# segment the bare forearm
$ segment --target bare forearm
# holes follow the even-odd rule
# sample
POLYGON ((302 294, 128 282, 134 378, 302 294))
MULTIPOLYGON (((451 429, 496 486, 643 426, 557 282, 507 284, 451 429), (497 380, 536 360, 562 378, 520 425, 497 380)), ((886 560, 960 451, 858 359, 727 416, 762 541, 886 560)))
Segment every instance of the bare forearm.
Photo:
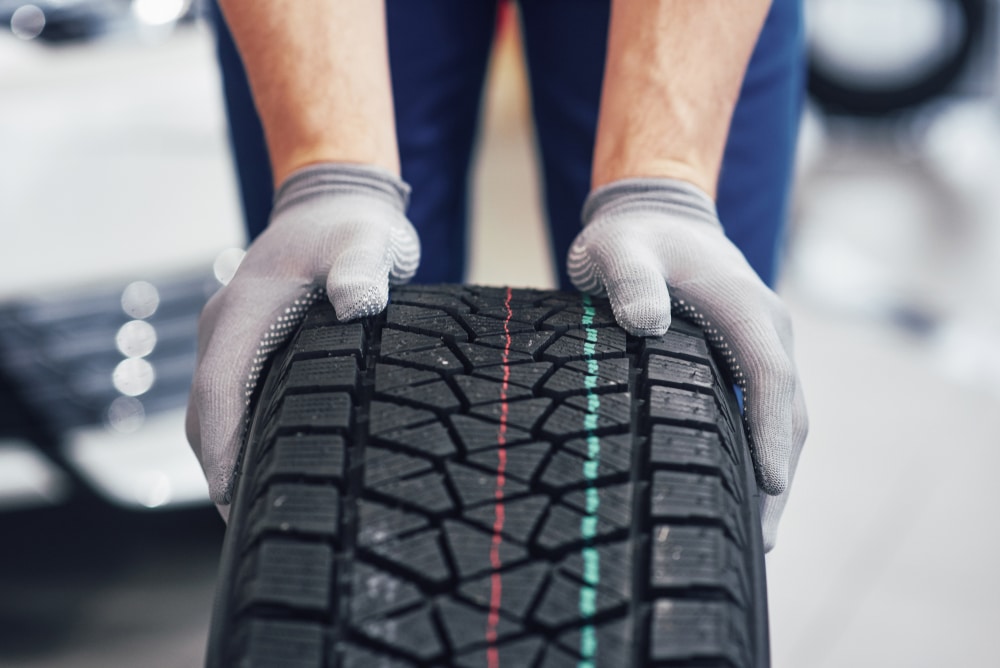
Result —
POLYGON ((627 177, 668 177, 688 180, 714 196, 729 125, 747 64, 769 8, 771 0, 614 0, 599 124, 594 160, 593 183, 594 188, 627 177))
POLYGON ((399 174, 399 161, 395 133, 385 29, 384 3, 371 0, 298 0, 289 3, 264 0, 219 0, 246 67, 257 109, 263 123, 276 184, 281 183, 289 173, 303 166, 322 161, 338 161, 378 165, 399 174))

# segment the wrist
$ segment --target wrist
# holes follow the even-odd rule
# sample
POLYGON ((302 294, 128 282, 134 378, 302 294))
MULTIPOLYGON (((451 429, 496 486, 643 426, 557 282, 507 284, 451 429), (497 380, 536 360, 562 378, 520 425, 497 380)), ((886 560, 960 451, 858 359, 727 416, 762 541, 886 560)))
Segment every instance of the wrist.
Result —
POLYGON ((714 201, 703 189, 688 181, 672 178, 627 178, 621 179, 592 190, 583 207, 582 220, 584 226, 597 219, 605 220, 628 216, 653 214, 658 215, 682 214, 687 218, 693 218, 721 228, 714 201))
POLYGON ((272 217, 296 205, 322 197, 364 196, 388 206, 401 214, 405 213, 410 191, 409 186, 396 175, 379 165, 338 162, 318 162, 298 168, 285 178, 275 193, 272 217))
POLYGON ((592 190, 597 189, 619 181, 630 179, 669 179, 690 183, 708 195, 709 199, 714 199, 717 189, 718 176, 714 161, 708 160, 700 160, 696 157, 675 157, 667 155, 654 157, 630 155, 628 151, 598 145, 595 154, 592 178, 592 190))

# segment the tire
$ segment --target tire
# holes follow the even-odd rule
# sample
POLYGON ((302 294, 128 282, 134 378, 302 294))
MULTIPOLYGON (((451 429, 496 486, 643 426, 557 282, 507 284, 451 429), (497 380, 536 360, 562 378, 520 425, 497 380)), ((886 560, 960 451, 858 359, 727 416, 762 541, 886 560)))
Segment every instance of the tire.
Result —
POLYGON ((254 668, 462 666, 554 668, 564 666, 768 666, 768 629, 758 494, 732 384, 721 376, 699 329, 678 319, 663 338, 635 339, 616 326, 606 301, 549 291, 449 286, 396 288, 386 314, 361 322, 340 324, 326 300, 312 307, 291 343, 274 359, 256 401, 224 548, 208 655, 209 666, 254 668))
POLYGON ((829 62, 814 48, 810 48, 808 68, 808 90, 811 97, 828 113, 865 117, 879 117, 913 109, 947 94, 961 78, 976 53, 977 46, 983 38, 986 26, 986 9, 984 0, 947 0, 948 4, 953 5, 960 20, 961 33, 950 49, 944 50, 922 69, 900 77, 891 83, 873 86, 855 80, 851 73, 842 71, 833 63, 829 62))

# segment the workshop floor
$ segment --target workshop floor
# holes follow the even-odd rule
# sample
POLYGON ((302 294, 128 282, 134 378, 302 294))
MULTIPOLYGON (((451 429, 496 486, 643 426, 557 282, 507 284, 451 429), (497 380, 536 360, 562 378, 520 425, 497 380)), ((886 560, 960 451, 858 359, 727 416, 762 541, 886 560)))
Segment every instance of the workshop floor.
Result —
MULTIPOLYGON (((1000 144, 994 116, 964 107, 943 116, 925 143, 910 150, 848 130, 810 125, 783 294, 794 312, 798 358, 811 412, 811 432, 776 549, 767 559, 775 668, 1000 666, 1000 526, 994 510, 1000 507, 1000 354, 1000 295, 996 181, 1000 144), (967 129, 972 117, 982 130, 970 137, 967 129)), ((0 212, 5 238, 0 292, 6 295, 77 281, 140 273, 153 266, 187 267, 240 240, 239 221, 209 34, 195 26, 156 46, 129 40, 51 50, 0 35, 0 212)), ((134 515, 91 508, 0 515, 0 665, 15 668, 191 667, 202 661, 222 530, 211 511, 134 515)), ((472 282, 548 286, 553 278, 541 226, 537 173, 524 101, 509 63, 497 69, 477 167, 472 282)))

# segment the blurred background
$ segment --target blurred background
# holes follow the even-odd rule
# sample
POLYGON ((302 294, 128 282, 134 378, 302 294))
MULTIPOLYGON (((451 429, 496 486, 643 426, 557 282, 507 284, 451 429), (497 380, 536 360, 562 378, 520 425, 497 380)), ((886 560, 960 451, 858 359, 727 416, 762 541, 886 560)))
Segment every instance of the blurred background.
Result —
MULTIPOLYGON (((193 361, 196 315, 207 297, 231 276, 242 255, 243 235, 210 31, 197 2, 179 0, 0 0, 0 485, 0 666, 21 668, 184 667, 202 664, 223 526, 206 500, 204 480, 182 437, 183 408, 193 361)), ((992 0, 808 0, 811 93, 804 121, 786 263, 780 290, 795 317, 798 355, 813 425, 775 551, 768 558, 774 666, 1000 666, 1000 521, 1000 239, 1000 4, 992 0)), ((499 28, 475 170, 471 282, 546 287, 555 282, 541 212, 534 144, 515 14, 509 10, 499 28)))

